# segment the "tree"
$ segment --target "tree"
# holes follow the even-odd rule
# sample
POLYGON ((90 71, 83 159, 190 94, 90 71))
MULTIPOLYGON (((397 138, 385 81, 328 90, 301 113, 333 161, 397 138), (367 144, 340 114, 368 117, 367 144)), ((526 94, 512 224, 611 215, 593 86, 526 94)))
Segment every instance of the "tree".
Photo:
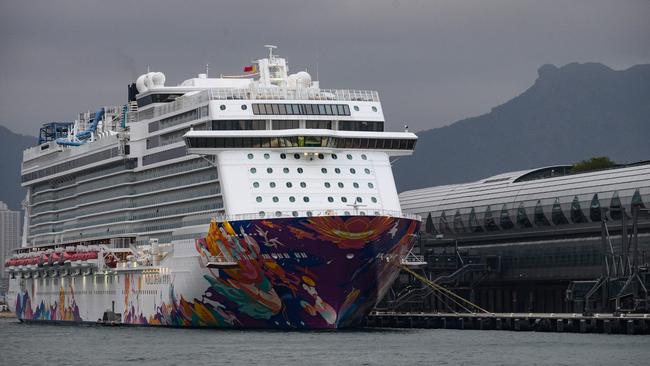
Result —
POLYGON ((618 165, 613 161, 607 157, 602 157, 594 157, 588 160, 583 160, 579 162, 573 164, 571 171, 573 173, 585 172, 604 169, 612 168, 618 165))

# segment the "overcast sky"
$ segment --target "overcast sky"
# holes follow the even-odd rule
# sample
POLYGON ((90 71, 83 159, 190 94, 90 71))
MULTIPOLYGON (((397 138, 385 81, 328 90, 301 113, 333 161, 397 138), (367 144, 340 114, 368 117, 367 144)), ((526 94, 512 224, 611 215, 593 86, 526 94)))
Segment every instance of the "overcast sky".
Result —
POLYGON ((78 112, 104 105, 124 104, 126 97, 126 85, 146 70, 146 65, 167 75, 167 85, 176 84, 204 70, 208 62, 212 73, 236 74, 252 60, 265 55, 264 44, 276 44, 280 55, 287 58, 293 71, 306 69, 315 76, 317 68, 322 88, 378 89, 382 99, 389 129, 399 129, 406 122, 415 130, 435 128, 463 118, 482 114, 522 92, 535 81, 539 65, 550 63, 560 66, 572 62, 601 62, 615 69, 624 69, 636 64, 650 63, 650 0, 589 0, 505 1, 425 0, 249 1, 243 0, 167 1, 61 1, 1 0, 0 8, 0 123, 17 132, 36 135, 38 126, 51 120, 73 120, 78 112))

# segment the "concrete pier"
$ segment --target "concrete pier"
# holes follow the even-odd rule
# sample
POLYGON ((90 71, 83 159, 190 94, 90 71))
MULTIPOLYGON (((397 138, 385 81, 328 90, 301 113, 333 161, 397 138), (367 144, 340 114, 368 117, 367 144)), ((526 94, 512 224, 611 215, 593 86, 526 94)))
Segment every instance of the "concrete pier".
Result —
POLYGON ((623 334, 650 334, 650 314, 601 314, 587 315, 571 313, 501 313, 487 314, 483 313, 465 314, 443 313, 407 313, 385 312, 373 312, 366 318, 365 326, 370 327, 393 328, 453 329, 492 330, 555 332, 590 333, 623 334))

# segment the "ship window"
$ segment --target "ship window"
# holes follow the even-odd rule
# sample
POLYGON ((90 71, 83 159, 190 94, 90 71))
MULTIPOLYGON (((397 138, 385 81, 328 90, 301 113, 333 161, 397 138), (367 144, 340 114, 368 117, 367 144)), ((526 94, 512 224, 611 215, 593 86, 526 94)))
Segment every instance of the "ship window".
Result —
POLYGON ((372 189, 373 187, 374 189, 374 184, 370 182, 368 183, 368 187, 372 189))
POLYGON ((304 173, 303 172, 303 168, 299 168, 301 167, 297 168, 297 172, 300 174, 304 173))
POLYGON ((285 173, 289 173, 290 172, 289 168, 285 167, 284 169, 283 167, 283 172, 285 173))
POLYGON ((305 196, 303 198, 304 203, 305 202, 309 202, 309 197, 305 196))
POLYGON ((338 159, 337 155, 335 154, 331 154, 332 159, 334 160, 338 159))
POLYGON ((306 188, 306 183, 304 182, 300 182, 300 186, 303 188, 306 188))
POLYGON ((270 188, 274 188, 276 187, 276 183, 274 182, 270 182, 269 184, 270 188))
POLYGON ((295 129, 299 128, 299 121, 297 120, 272 120, 271 124, 273 130, 295 129))
POLYGON ((266 169, 267 173, 271 174, 272 172, 273 174, 273 169, 269 167, 269 168, 266 169))
POLYGON ((359 184, 356 182, 354 182, 353 185, 354 188, 359 188, 359 184))
POLYGON ((295 197, 294 196, 290 196, 289 199, 290 202, 295 202, 295 197))
POLYGON ((255 188, 259 188, 259 182, 253 182, 253 187, 255 188))
POLYGON ((356 202, 361 203, 362 203, 362 198, 360 197, 356 197, 356 202))
POLYGON ((265 152, 264 157, 265 159, 269 159, 270 158, 270 154, 266 153, 265 152))
POLYGON ((280 199, 276 196, 275 195, 272 199, 274 203, 275 201, 277 203, 279 200, 280 199))
POLYGON ((292 183, 290 182, 286 182, 286 186, 287 188, 291 188, 292 187, 292 183))
POLYGON ((380 132, 384 131, 384 121, 339 121, 338 128, 339 130, 350 131, 371 131, 380 132))
POLYGON ((327 169, 325 168, 321 168, 321 172, 324 174, 328 173, 327 172, 327 169))
POLYGON ((356 111, 359 111, 359 107, 355 105, 354 107, 353 105, 353 109, 356 111))
POLYGON ((335 168, 335 173, 340 174, 341 170, 339 168, 335 168))
POLYGON ((354 168, 350 168, 350 173, 352 174, 356 174, 356 170, 354 168))
POLYGON ((256 169, 255 167, 251 168, 250 167, 250 172, 254 174, 255 174, 257 170, 256 169))
POLYGON ((222 104, 221 106, 220 104, 220 110, 222 110, 222 111, 226 109, 226 106, 222 104))
POLYGON ((341 182, 339 182, 338 185, 340 188, 344 188, 344 184, 341 182))
POLYGON ((314 216, 313 215, 312 211, 307 211, 306 214, 308 217, 314 216))
POLYGON ((257 196, 256 199, 257 202, 262 202, 262 197, 261 196, 257 196))
POLYGON ((264 211, 260 211, 259 213, 258 211, 258 215, 263 218, 264 216, 265 218, 265 213, 264 211))
POLYGON ((249 153, 248 156, 247 154, 248 159, 253 159, 254 157, 254 155, 249 153))
POLYGON ((332 185, 328 182, 325 182, 324 185, 326 188, 330 188, 331 186, 332 185))
POLYGON ((367 160, 367 156, 364 154, 362 154, 361 157, 363 160, 367 160))
POLYGON ((346 201, 347 203, 347 198, 345 197, 341 197, 341 201, 345 203, 346 201))
POLYGON ((322 120, 307 120, 304 126, 308 129, 332 129, 332 121, 322 120))
POLYGON ((371 197, 371 201, 374 203, 377 203, 377 198, 375 197, 371 197))
POLYGON ((281 217, 282 215, 281 211, 276 211, 275 214, 276 217, 281 217))
POLYGON ((295 159, 300 159, 300 154, 295 153, 294 156, 295 159))
POLYGON ((298 212, 296 211, 292 211, 292 216, 297 217, 298 216, 298 212))
POLYGON ((285 153, 281 153, 280 156, 281 159, 286 159, 286 154, 285 153))
POLYGON ((346 156, 348 160, 352 160, 353 158, 351 154, 347 154, 346 156))
POLYGON ((376 106, 372 106, 372 110, 373 112, 377 112, 378 110, 376 106))
POLYGON ((364 171, 366 174, 370 174, 371 173, 370 169, 366 168, 365 167, 364 171))
POLYGON ((334 202, 334 198, 332 197, 328 197, 328 201, 330 202, 334 202))
POLYGON ((245 105, 241 105, 241 109, 243 110, 247 110, 247 105, 243 104, 245 105))

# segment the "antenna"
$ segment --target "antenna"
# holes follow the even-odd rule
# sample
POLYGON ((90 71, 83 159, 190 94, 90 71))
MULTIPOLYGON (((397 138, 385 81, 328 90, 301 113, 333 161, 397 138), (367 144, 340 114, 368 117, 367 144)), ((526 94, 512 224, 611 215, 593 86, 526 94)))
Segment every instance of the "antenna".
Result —
POLYGON ((206 78, 209 77, 209 63, 206 63, 205 69, 206 71, 206 78))
POLYGON ((151 72, 150 71, 150 65, 148 64, 146 65, 147 73, 151 72))
POLYGON ((269 50, 269 58, 270 60, 273 59, 273 49, 275 49, 278 47, 274 45, 265 45, 263 46, 269 50))

